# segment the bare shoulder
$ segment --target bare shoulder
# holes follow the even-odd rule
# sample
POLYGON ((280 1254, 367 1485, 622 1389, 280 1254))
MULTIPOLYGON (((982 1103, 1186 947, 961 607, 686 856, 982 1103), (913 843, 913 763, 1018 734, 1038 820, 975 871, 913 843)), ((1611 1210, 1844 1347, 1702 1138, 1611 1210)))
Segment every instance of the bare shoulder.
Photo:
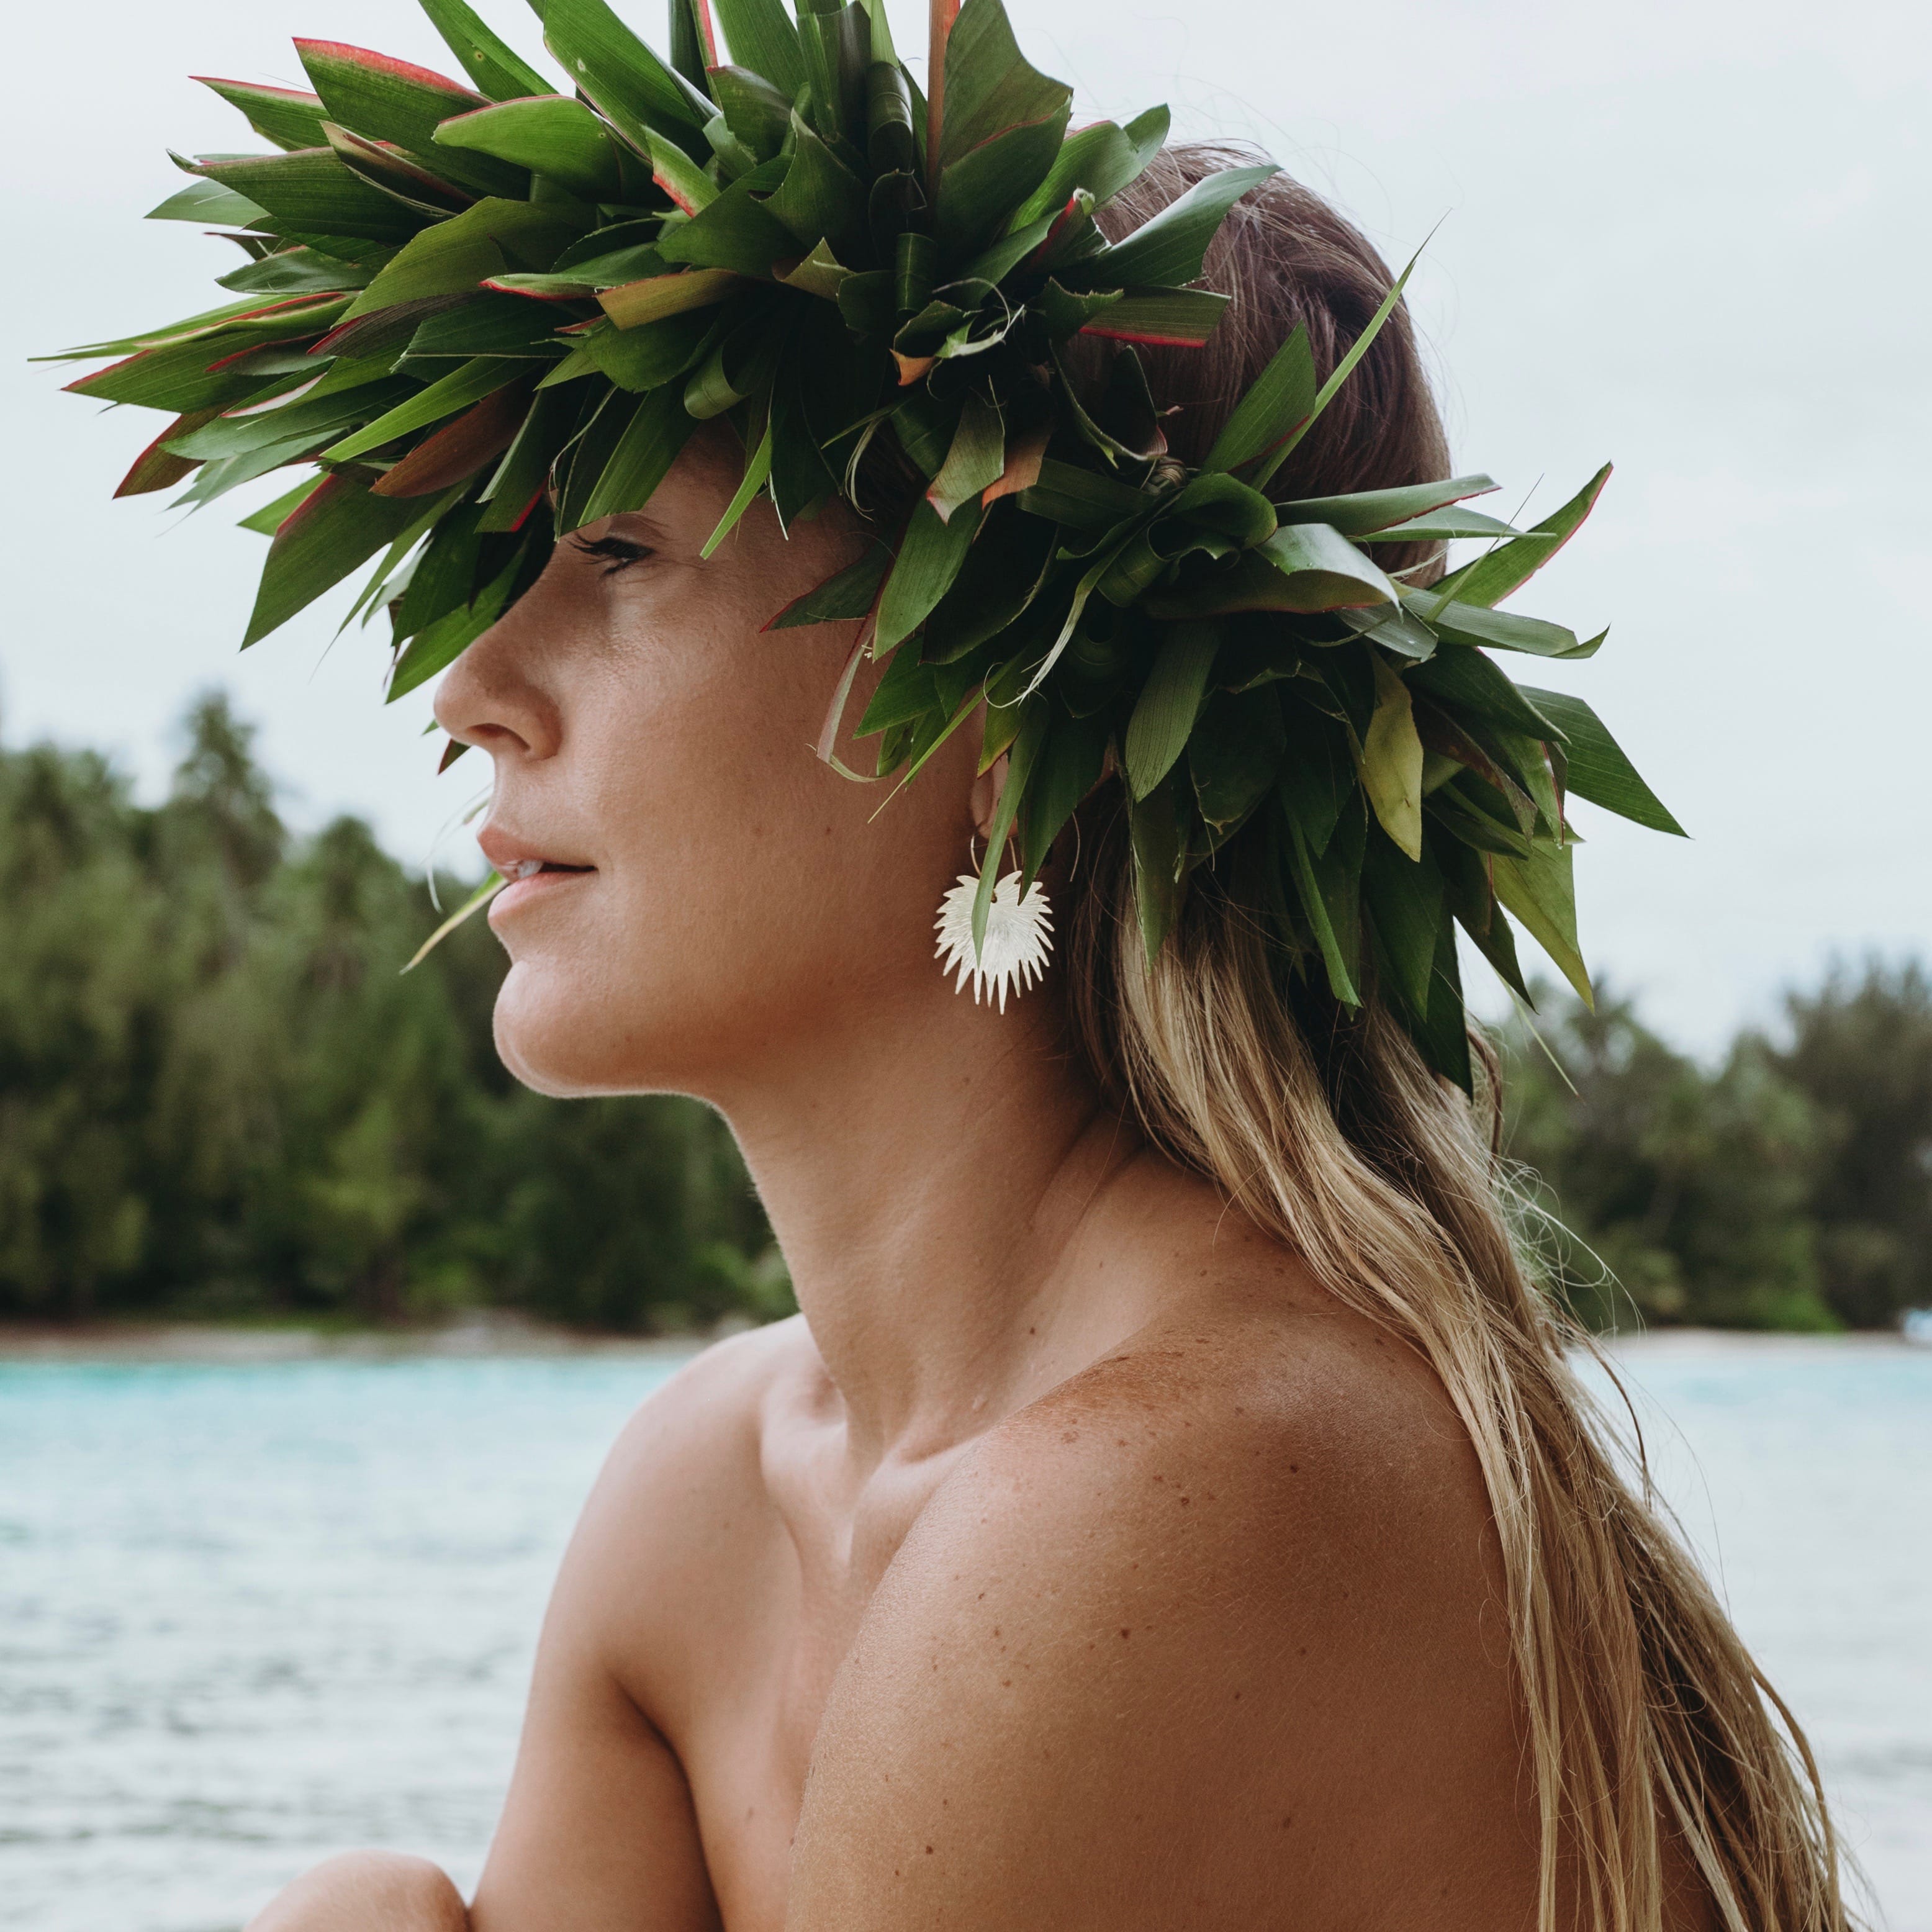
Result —
POLYGON ((1024 1900, 1034 1922, 1070 1928, 1428 1922, 1438 1928, 1514 1923, 1535 1864, 1515 1788, 1518 1744, 1487 1512, 1468 1440, 1433 1375, 1393 1338, 1250 1256, 1210 1288, 994 1430, 935 1494, 875 1598, 823 1727, 800 1840, 800 1932, 924 1923, 947 1900, 963 1923, 996 1922, 1024 1900))
POLYGON ((761 1464, 764 1415, 774 1391, 803 1376, 818 1357, 801 1319, 794 1317, 709 1347, 639 1405, 615 1442, 581 1515, 561 1574, 551 1617, 569 1619, 642 1707, 655 1709, 661 1689, 679 1683, 678 1646, 693 1628, 704 1629, 711 1598, 734 1579, 739 1599, 752 1568, 771 1540, 761 1464))

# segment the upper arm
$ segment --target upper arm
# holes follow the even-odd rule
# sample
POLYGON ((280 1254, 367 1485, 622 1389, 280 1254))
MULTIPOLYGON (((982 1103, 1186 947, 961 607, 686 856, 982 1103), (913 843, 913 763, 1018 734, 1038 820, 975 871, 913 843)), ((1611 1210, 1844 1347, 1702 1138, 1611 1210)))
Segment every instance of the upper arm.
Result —
POLYGON ((676 1756, 648 1714, 639 1654, 674 1668, 677 1618, 710 1564, 704 1530, 744 1449, 742 1424, 753 1395, 745 1349, 729 1343, 710 1353, 644 1405, 614 1448, 574 1532, 545 1617, 514 1772, 470 1916, 477 1932, 544 1932, 566 1924, 574 1932, 710 1932, 719 1922, 688 1785, 676 1756))
POLYGON ((1501 1924, 1533 1864, 1516 1819, 1513 1719, 1504 1660, 1484 1636, 1484 1516, 1456 1447, 1342 1421, 1324 1410, 1219 1411, 1182 1393, 1169 1403, 1054 1397, 1006 1428, 934 1499, 874 1600, 821 1726, 797 1844, 790 1932, 910 1932, 929 1926, 1052 1925, 1059 1932, 1238 1929, 1293 1923, 1405 1922, 1404 1900, 1426 1884, 1431 1926, 1501 1924))

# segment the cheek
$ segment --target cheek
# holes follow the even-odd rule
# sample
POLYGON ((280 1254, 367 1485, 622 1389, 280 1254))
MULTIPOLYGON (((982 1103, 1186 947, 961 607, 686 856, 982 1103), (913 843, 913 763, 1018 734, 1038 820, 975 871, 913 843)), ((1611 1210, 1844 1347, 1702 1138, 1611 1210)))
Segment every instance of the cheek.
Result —
MULTIPOLYGON (((568 794, 599 868, 595 878, 519 920, 511 936, 514 964, 498 1004, 499 1049, 518 1077, 550 1091, 595 1092, 669 1086, 700 1091, 810 1036, 827 1037, 934 980, 931 927, 939 895, 965 860, 962 814, 946 809, 948 782, 963 799, 965 784, 944 759, 887 806, 890 784, 853 784, 818 760, 812 751, 843 658, 838 643, 782 636, 710 658, 628 664, 586 692, 554 778, 568 794)), ((845 760, 865 770, 874 746, 847 742, 845 760)), ((848 727, 863 709, 861 692, 848 711, 848 727)))

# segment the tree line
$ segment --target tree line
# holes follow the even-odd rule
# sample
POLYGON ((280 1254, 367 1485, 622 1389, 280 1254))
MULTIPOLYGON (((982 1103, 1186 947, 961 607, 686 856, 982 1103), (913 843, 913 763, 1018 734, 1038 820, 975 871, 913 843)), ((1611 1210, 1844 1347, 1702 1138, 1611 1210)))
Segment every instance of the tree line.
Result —
MULTIPOLYGON (((766 1318, 794 1306, 783 1266, 726 1128, 707 1108, 670 1096, 556 1102, 520 1089, 495 1058, 489 1022, 502 958, 480 920, 461 927, 414 973, 400 974, 428 922, 424 888, 352 817, 294 838, 224 698, 199 702, 169 796, 151 808, 101 756, 42 744, 0 754, 0 1318, 202 1318, 394 1322, 490 1305, 590 1328, 674 1331, 736 1313, 766 1318)), ((1556 1290, 1597 1326, 1632 1318, 1762 1328, 1877 1327, 1932 1299, 1932 988, 1918 965, 1873 963, 1791 998, 1776 1034, 1746 1033, 1710 1068, 1672 1050, 1623 1000, 1556 1001, 1503 1028, 1508 1138, 1526 1232, 1556 1290)))

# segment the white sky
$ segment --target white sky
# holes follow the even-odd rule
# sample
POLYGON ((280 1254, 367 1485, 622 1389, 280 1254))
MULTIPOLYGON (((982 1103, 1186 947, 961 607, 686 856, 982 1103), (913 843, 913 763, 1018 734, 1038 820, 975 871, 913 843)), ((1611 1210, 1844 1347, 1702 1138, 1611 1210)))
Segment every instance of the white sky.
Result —
MULTIPOLYGON (((1588 695, 1695 838, 1665 840, 1583 808, 1579 893, 1586 953, 1680 1040, 1708 1048, 1836 952, 1932 948, 1932 886, 1924 832, 1932 638, 1922 591, 1928 516, 1917 498, 1932 430, 1925 247, 1932 197, 1932 14, 1902 0, 1383 0, 1374 7, 1007 0, 1035 64, 1075 82, 1082 117, 1169 102, 1180 133, 1248 135, 1341 204, 1398 263, 1444 215, 1411 295, 1441 380, 1459 468, 1488 470, 1538 514, 1612 457, 1618 471, 1592 524, 1518 604, 1611 638, 1588 664, 1510 668, 1588 695)), ((157 496, 110 503, 113 482, 163 418, 58 395, 58 366, 23 367, 25 356, 200 310, 234 252, 188 226, 135 218, 183 182, 164 154, 259 145, 188 70, 302 85, 290 34, 350 40, 448 70, 442 44, 406 0, 174 0, 166 8, 102 0, 90 8, 24 9, 12 25, 16 82, 0 132, 9 196, 0 349, 10 457, 0 509, 11 597, 0 633, 0 734, 12 746, 42 735, 112 751, 152 795, 176 757, 175 723, 193 693, 220 682, 253 720, 296 823, 358 810, 415 862, 475 785, 469 763, 438 784, 424 694, 382 710, 380 628, 328 644, 345 593, 238 658, 262 540, 232 528, 244 493, 184 522, 157 496)), ((510 0, 485 0, 494 25, 539 59, 535 20, 510 0)), ((619 7, 662 45, 662 9, 619 7)), ((902 3, 900 39, 915 41, 921 10, 902 3)))

